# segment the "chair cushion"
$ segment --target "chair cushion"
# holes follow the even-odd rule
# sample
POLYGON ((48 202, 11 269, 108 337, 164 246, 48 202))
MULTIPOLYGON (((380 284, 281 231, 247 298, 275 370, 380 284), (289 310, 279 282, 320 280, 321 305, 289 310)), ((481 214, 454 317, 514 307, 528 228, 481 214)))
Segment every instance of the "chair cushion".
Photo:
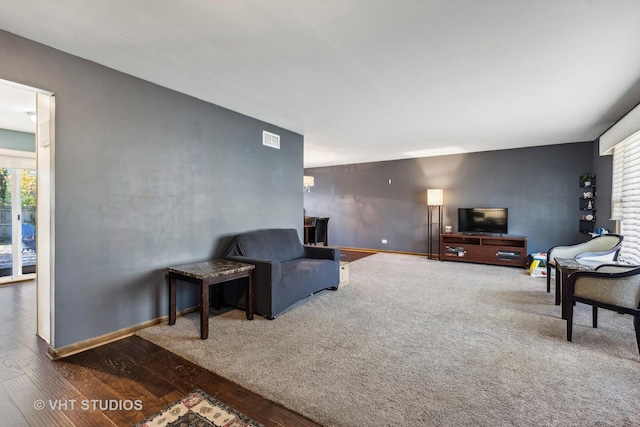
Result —
POLYGON ((614 278, 609 279, 594 277, 580 277, 576 281, 573 295, 604 303, 633 309, 637 309, 640 303, 640 276, 634 276, 614 278))
POLYGON ((235 242, 228 255, 237 256, 243 256, 260 259, 285 262, 291 260, 304 257, 304 248, 299 239, 296 229, 267 229, 243 233, 235 237, 235 242))

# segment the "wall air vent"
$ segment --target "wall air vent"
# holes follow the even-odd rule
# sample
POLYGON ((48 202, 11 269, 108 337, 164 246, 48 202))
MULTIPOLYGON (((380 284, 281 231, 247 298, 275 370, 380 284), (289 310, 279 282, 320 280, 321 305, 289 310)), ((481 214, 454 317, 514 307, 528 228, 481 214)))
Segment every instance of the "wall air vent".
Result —
POLYGON ((280 136, 266 131, 263 131, 263 145, 277 149, 280 149, 280 136))

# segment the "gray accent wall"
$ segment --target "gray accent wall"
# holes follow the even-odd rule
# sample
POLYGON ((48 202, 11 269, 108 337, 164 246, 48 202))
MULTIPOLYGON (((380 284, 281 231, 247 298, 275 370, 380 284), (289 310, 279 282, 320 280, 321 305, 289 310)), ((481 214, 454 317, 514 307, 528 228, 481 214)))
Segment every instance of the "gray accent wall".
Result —
POLYGON ((505 207, 509 209, 508 234, 528 237, 528 252, 546 252, 550 247, 561 244, 573 244, 587 240, 588 235, 579 233, 579 176, 594 169, 594 142, 585 142, 517 149, 474 153, 306 169, 304 173, 315 177, 315 186, 304 194, 305 216, 329 217, 329 244, 338 246, 420 253, 427 253, 427 217, 426 194, 429 188, 444 188, 444 225, 450 225, 457 231, 457 209, 469 207, 505 207))
MULTIPOLYGON (((55 182, 55 287, 53 348, 60 348, 168 314, 168 299, 165 273, 168 266, 211 259, 221 254, 230 236, 243 231, 271 227, 296 228, 302 237, 302 214, 303 136, 113 70, 0 30, 0 78, 56 93, 55 182), (281 150, 262 146, 262 130, 281 135, 281 150)), ((186 285, 179 288, 179 310, 195 305, 197 292, 194 286, 186 285)))

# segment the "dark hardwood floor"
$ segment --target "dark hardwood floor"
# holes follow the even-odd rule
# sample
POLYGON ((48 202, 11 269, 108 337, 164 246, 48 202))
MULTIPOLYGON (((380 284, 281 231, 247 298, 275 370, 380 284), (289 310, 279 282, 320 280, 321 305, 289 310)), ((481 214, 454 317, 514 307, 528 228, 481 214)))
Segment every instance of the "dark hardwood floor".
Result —
MULTIPOLYGON (((47 355, 47 344, 36 335, 36 306, 35 281, 0 286, 0 426, 131 426, 198 388, 266 426, 278 426, 312 427, 317 424, 223 378, 136 336, 126 338, 56 361, 51 361, 47 355), (132 405, 138 399, 143 410, 109 409, 101 410, 100 405, 132 405), (40 402, 44 403, 44 409, 35 408, 40 402)), ((368 252, 342 251, 342 260, 353 261, 372 254, 368 252)))
POLYGON ((372 255, 377 252, 366 250, 351 250, 341 249, 341 261, 345 261, 350 262, 366 257, 372 255))

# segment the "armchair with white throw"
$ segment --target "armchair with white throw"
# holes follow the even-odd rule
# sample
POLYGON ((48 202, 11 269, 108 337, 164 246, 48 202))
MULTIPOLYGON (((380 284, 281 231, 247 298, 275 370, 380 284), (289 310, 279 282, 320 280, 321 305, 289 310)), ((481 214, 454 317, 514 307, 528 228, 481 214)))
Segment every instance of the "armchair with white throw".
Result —
POLYGON ((596 258, 604 263, 610 261, 616 261, 622 244, 623 236, 616 234, 604 234, 595 237, 588 241, 576 245, 552 247, 547 253, 547 261, 546 265, 547 273, 547 292, 550 292, 550 278, 552 268, 555 268, 555 258, 570 258, 581 259, 585 258, 592 259, 596 258))

